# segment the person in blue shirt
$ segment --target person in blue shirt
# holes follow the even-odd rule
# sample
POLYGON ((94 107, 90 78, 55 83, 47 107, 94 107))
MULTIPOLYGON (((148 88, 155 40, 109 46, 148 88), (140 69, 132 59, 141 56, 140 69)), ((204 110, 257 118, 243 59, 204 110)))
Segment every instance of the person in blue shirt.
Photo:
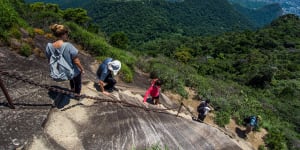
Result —
POLYGON ((245 135, 249 134, 253 129, 253 128, 258 127, 259 121, 261 120, 261 116, 259 115, 257 116, 251 116, 244 119, 246 124, 246 126, 245 135))
POLYGON ((118 60, 113 60, 112 58, 108 58, 104 60, 99 66, 96 75, 97 73, 98 82, 100 89, 101 92, 106 95, 109 95, 108 91, 109 92, 113 92, 113 90, 118 91, 117 87, 116 89, 115 87, 116 81, 114 78, 115 74, 116 76, 118 72, 121 68, 121 62, 118 60))

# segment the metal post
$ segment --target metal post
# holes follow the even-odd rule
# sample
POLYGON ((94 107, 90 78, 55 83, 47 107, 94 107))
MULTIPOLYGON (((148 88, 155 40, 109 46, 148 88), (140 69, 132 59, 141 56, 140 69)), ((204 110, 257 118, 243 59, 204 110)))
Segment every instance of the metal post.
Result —
POLYGON ((5 87, 4 86, 3 82, 2 81, 0 77, 0 86, 8 102, 10 108, 15 109, 15 108, 9 95, 5 87))
POLYGON ((183 105, 182 101, 178 110, 178 112, 176 116, 177 118, 183 105))

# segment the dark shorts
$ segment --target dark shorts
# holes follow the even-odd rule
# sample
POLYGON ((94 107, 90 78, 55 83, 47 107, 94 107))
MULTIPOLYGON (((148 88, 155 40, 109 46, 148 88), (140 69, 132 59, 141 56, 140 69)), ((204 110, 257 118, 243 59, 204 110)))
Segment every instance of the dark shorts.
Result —
POLYGON ((159 95, 155 97, 152 97, 152 99, 159 99, 159 95))

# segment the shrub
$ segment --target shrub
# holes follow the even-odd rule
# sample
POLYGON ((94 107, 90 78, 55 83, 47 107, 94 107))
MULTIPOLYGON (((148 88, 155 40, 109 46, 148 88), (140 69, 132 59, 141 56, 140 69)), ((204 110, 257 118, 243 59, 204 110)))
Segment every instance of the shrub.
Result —
POLYGON ((265 146, 263 145, 259 145, 258 150, 265 150, 265 146))
POLYGON ((49 33, 46 33, 44 36, 47 38, 54 38, 53 34, 49 33))
POLYGON ((30 37, 34 37, 35 36, 35 32, 33 28, 29 27, 27 28, 26 29, 26 30, 28 33, 30 37))
POLYGON ((22 35, 19 29, 15 27, 14 27, 10 29, 8 33, 9 38, 10 37, 13 37, 17 39, 21 39, 22 35))
POLYGON ((121 67, 122 74, 121 79, 122 77, 123 81, 128 82, 132 82, 133 80, 133 73, 130 69, 126 64, 122 64, 122 69, 121 67))
POLYGON ((177 60, 181 62, 186 63, 192 58, 192 55, 187 51, 177 51, 176 53, 175 51, 175 56, 177 60))
POLYGON ((44 29, 34 28, 34 33, 36 33, 40 35, 44 35, 45 32, 42 30, 44 29))
POLYGON ((129 42, 127 35, 123 32, 116 32, 111 35, 109 43, 114 46, 118 48, 125 49, 126 49, 128 45, 128 40, 129 42))
POLYGON ((223 127, 227 124, 229 123, 230 119, 230 114, 228 112, 222 111, 218 111, 217 113, 216 111, 216 116, 215 121, 219 126, 223 127))
POLYGON ((22 45, 19 52, 20 54, 27 57, 31 55, 32 53, 32 51, 30 45, 26 43, 22 44, 22 45))
POLYGON ((267 145, 267 147, 273 150, 280 150, 287 149, 286 145, 285 142, 286 144, 286 139, 284 137, 282 133, 279 129, 274 129, 274 128, 268 131, 270 132, 266 135, 266 139, 265 141, 267 145))

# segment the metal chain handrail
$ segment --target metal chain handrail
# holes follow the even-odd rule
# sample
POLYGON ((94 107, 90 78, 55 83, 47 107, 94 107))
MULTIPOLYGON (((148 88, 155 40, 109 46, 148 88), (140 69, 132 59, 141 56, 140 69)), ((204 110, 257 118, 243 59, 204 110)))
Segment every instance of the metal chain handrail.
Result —
POLYGON ((5 71, 0 70, 0 74, 3 75, 20 80, 26 83, 46 89, 51 91, 56 92, 63 94, 69 95, 73 95, 76 97, 81 98, 85 98, 92 99, 103 102, 119 103, 131 107, 140 108, 138 109, 143 109, 146 111, 151 111, 156 112, 169 110, 173 110, 179 108, 179 106, 177 106, 173 108, 160 109, 158 108, 148 108, 134 104, 124 101, 120 101, 115 98, 111 96, 109 97, 113 99, 109 99, 92 96, 89 96, 84 94, 80 94, 73 92, 61 89, 56 88, 46 84, 41 84, 33 81, 15 73, 12 73, 5 71))

